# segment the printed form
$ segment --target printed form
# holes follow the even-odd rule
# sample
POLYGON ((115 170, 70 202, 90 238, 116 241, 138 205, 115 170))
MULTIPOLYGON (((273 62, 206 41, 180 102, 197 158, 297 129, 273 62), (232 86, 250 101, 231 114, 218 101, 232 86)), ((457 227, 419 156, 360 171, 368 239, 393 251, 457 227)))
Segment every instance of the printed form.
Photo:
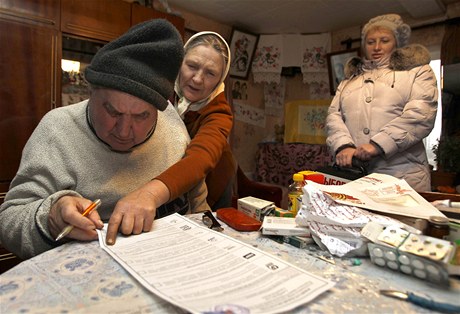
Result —
POLYGON ((174 214, 155 221, 151 232, 129 237, 119 235, 114 246, 105 245, 106 227, 98 232, 100 246, 107 252, 149 291, 171 303, 193 313, 219 312, 232 311, 236 313, 277 313, 291 310, 312 300, 316 297, 334 286, 334 283, 309 273, 272 255, 266 253, 250 245, 200 225, 189 219, 178 214, 174 214))

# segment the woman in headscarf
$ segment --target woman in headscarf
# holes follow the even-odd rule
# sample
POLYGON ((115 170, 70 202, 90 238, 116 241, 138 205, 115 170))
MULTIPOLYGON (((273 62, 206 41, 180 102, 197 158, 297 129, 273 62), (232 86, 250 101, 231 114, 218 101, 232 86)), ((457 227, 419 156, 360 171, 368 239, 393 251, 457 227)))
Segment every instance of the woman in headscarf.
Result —
POLYGON ((373 18, 362 28, 362 46, 364 58, 355 57, 348 61, 345 68, 345 80, 341 82, 328 111, 327 124, 327 143, 335 157, 336 164, 343 167, 351 167, 353 157, 368 162, 368 173, 375 172, 387 174, 406 180, 417 191, 431 191, 430 171, 423 140, 431 131, 434 125, 437 109, 438 89, 435 75, 429 65, 430 55, 426 48, 420 45, 407 45, 411 31, 410 27, 404 23, 399 15, 389 14, 373 18))
POLYGON ((184 121, 191 137, 192 141, 187 150, 184 159, 157 178, 167 185, 171 194, 170 199, 190 189, 205 177, 208 190, 207 202, 213 210, 224 207, 230 207, 231 203, 233 179, 236 173, 236 163, 227 140, 231 130, 233 122, 232 110, 226 99, 223 82, 228 73, 230 65, 230 50, 226 42, 219 34, 212 32, 200 32, 191 37, 184 46, 185 56, 180 72, 175 85, 176 98, 175 103, 177 110, 184 121), (176 179, 176 175, 182 175, 185 169, 188 173, 187 184, 176 179))

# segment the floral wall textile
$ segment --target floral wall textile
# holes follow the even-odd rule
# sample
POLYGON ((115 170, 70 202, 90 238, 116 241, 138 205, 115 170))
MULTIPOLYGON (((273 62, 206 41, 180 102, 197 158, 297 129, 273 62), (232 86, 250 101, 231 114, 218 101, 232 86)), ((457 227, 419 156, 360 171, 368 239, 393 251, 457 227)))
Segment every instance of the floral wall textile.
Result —
POLYGON ((285 104, 285 130, 284 143, 290 143, 299 142, 311 144, 325 144, 326 138, 325 124, 327 113, 331 100, 327 99, 321 100, 304 100, 292 101, 285 104))
POLYGON ((252 65, 253 78, 255 83, 260 83, 264 82, 269 83, 275 83, 279 84, 280 82, 282 66, 282 60, 283 46, 282 35, 261 35, 259 38, 258 44, 252 65))
POLYGON ((286 78, 282 77, 279 84, 273 83, 269 83, 264 85, 264 91, 265 111, 266 115, 275 116, 282 116, 284 113, 285 86, 286 78))
POLYGON ((310 84, 310 93, 313 99, 326 98, 329 93, 328 79, 327 53, 330 53, 331 41, 330 33, 323 33, 325 34, 309 35, 303 35, 300 41, 302 54, 301 69, 303 76, 303 82, 310 84))
POLYGON ((243 102, 237 100, 233 100, 233 105, 234 115, 235 119, 243 122, 261 127, 265 127, 266 123, 265 111, 262 109, 247 105, 243 102))

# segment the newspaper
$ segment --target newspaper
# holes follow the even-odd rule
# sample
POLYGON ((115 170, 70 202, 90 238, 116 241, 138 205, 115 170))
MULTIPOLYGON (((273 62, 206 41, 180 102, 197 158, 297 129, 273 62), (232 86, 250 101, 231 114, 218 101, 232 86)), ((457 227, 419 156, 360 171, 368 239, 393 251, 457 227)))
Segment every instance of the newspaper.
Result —
POLYGON ((440 216, 445 217, 445 215, 429 202, 425 200, 422 196, 412 189, 406 181, 385 174, 374 173, 342 185, 323 185, 310 181, 308 183, 331 196, 337 203, 359 207, 379 212, 418 218, 429 219, 430 216, 440 216))
POLYGON ((334 283, 309 273, 274 256, 268 254, 252 246, 225 235, 202 226, 183 216, 174 214, 155 221, 152 232, 126 237, 119 236, 115 245, 109 246, 105 245, 106 228, 98 232, 100 246, 107 252, 147 289, 163 299, 192 313, 276 313, 289 311, 312 300, 335 285, 334 283))
POLYGON ((421 232, 414 227, 394 218, 379 213, 393 214, 399 217, 404 216, 426 219, 431 216, 444 216, 439 210, 428 202, 410 187, 405 181, 386 175, 375 173, 343 185, 332 186, 328 185, 323 185, 310 181, 303 188, 302 205, 295 219, 297 224, 309 228, 316 243, 334 255, 341 256, 368 256, 367 245, 368 239, 361 234, 363 229, 369 222, 374 222, 381 226, 392 226, 404 229, 415 234, 421 232))

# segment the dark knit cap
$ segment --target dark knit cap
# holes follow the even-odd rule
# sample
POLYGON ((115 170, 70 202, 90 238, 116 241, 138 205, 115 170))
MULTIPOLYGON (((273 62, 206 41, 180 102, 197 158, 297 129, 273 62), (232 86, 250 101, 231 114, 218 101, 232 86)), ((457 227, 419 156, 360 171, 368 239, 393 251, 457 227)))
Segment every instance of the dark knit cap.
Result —
POLYGON ((134 26, 121 36, 102 47, 95 55, 90 64, 85 70, 85 77, 88 82, 96 86, 114 89, 137 97, 151 104, 161 111, 167 108, 167 100, 172 96, 174 83, 177 76, 184 56, 183 43, 181 37, 175 27, 169 22, 163 19, 153 19, 134 26))

